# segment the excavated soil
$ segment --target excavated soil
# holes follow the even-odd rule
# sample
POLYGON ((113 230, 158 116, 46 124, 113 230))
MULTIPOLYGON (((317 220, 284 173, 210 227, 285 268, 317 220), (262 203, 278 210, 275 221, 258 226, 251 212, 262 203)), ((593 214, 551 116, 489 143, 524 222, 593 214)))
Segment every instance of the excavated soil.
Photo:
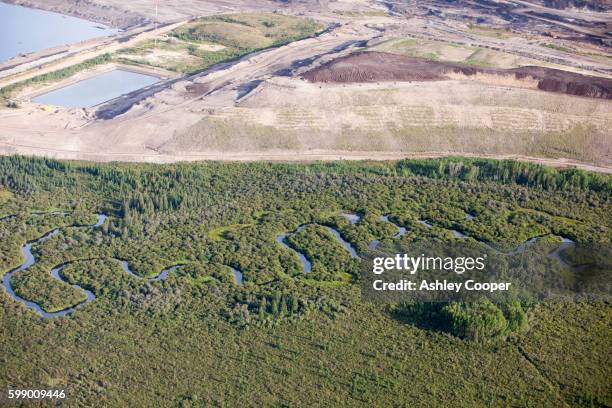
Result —
POLYGON ((198 83, 196 83, 195 82, 190 84, 185 87, 185 90, 188 96, 192 98, 195 97, 204 95, 210 91, 210 87, 206 84, 198 83))
POLYGON ((303 74, 303 78, 311 82, 338 83, 376 82, 393 81, 431 81, 451 79, 451 75, 461 74, 469 77, 478 74, 484 74, 505 77, 513 77, 517 80, 531 80, 537 82, 537 88, 541 90, 594 98, 612 99, 612 79, 588 76, 571 72, 548 68, 531 66, 509 69, 500 69, 486 68, 434 61, 380 52, 360 52, 333 60, 303 74))
POLYGON ((612 3, 608 0, 534 0, 529 1, 547 7, 558 9, 577 8, 588 8, 586 9, 602 12, 606 11, 606 7, 611 7, 612 3))

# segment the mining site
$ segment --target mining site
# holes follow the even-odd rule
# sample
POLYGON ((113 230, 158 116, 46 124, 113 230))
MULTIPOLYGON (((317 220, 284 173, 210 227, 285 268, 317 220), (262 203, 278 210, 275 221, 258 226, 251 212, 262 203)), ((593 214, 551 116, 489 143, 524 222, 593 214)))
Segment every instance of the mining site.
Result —
POLYGON ((13 28, 22 48, 5 50, 0 59, 0 152, 83 160, 166 162, 189 160, 256 160, 303 161, 338 159, 385 159, 460 155, 497 158, 516 158, 558 166, 569 166, 612 172, 612 71, 611 36, 612 13, 609 1, 487 0, 461 1, 342 1, 200 1, 172 3, 138 0, 127 6, 116 0, 63 1, 19 0, 0 3, 6 20, 30 22, 62 18, 65 25, 77 27, 78 37, 66 37, 63 44, 49 43, 45 37, 13 28))

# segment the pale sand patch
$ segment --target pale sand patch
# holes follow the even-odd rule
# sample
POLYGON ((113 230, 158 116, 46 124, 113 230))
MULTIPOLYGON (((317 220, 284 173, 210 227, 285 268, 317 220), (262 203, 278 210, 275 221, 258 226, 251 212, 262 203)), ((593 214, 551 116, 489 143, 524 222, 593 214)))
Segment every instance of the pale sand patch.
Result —
POLYGON ((529 89, 538 89, 538 85, 539 81, 530 77, 518 79, 513 75, 498 75, 483 73, 477 73, 473 75, 467 75, 460 73, 449 72, 443 75, 449 78, 455 80, 480 82, 491 85, 500 86, 506 86, 529 89))
POLYGON ((194 62, 198 62, 198 58, 190 55, 186 52, 172 50, 158 49, 152 49, 147 51, 144 55, 134 54, 120 54, 119 57, 155 65, 172 63, 177 62, 185 63, 194 62))
POLYGON ((220 44, 200 44, 199 43, 198 48, 205 51, 210 51, 214 52, 222 50, 226 48, 226 47, 220 44))

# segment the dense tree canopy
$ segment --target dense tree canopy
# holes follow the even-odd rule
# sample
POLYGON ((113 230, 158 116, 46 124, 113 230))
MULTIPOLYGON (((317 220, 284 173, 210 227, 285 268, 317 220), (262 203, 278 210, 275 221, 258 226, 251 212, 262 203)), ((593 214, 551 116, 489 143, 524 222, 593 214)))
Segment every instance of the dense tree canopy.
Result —
POLYGON ((295 396, 281 395, 284 381, 305 386, 305 396, 324 385, 335 392, 320 397, 328 404, 389 405, 394 391, 403 398, 411 398, 401 385, 419 376, 418 386, 434 389, 431 402, 452 402, 441 395, 454 387, 450 373, 458 367, 473 373, 484 391, 461 393, 462 404, 495 400, 500 393, 515 405, 610 401, 609 368, 599 360, 597 350, 610 346, 610 331, 599 322, 609 320, 611 309, 607 303, 501 303, 450 303, 428 308, 412 305, 375 306, 361 300, 359 262, 333 234, 334 230, 362 256, 375 239, 383 250, 427 237, 450 241, 455 239, 452 230, 501 249, 512 248, 534 237, 555 241, 565 237, 577 242, 611 243, 611 177, 574 170, 556 170, 526 163, 457 158, 421 161, 291 164, 254 163, 96 164, 14 156, 0 158, 0 268, 6 272, 22 264, 20 247, 58 227, 58 234, 32 247, 37 264, 14 275, 11 281, 17 293, 49 310, 59 310, 82 301, 84 293, 73 284, 92 291, 97 298, 64 318, 44 319, 2 293, 0 318, 4 331, 0 344, 5 353, 0 383, 23 385, 23 379, 71 387, 84 405, 98 397, 110 404, 119 400, 152 405, 155 393, 181 390, 172 401, 207 405, 253 401, 270 405, 295 405, 295 396), (184 373, 179 378, 142 377, 152 365, 172 357, 176 359, 167 366, 184 373), (548 322, 574 334, 535 359, 539 342, 555 337, 548 322), (47 374, 28 362, 27 353, 44 353, 63 343, 62 364, 51 353, 40 362, 47 374), (488 372, 504 385, 490 388, 478 365, 465 360, 474 353, 489 365, 488 372), (508 372, 532 373, 541 387, 533 390, 532 381, 506 376, 497 365, 505 365, 508 372), (150 382, 146 389, 123 392, 131 375, 150 382), (569 369, 560 354, 577 352, 589 355, 569 369), (120 361, 122 353, 136 355, 134 340, 144 356, 134 357, 134 367, 120 361), (170 265, 183 265, 164 280, 151 280, 170 265), (211 392, 189 393, 203 375, 211 392), (266 374, 247 384, 245 370, 258 371, 264 366, 266 374), (50 269, 63 264, 62 283, 49 274, 50 269), (100 212, 109 216, 100 228, 91 227, 100 212), (312 263, 312 272, 305 273, 298 252, 312 263), (244 282, 237 285, 230 266, 244 273, 244 282), (550 381, 572 384, 561 391, 550 388, 550 381), (360 221, 352 224, 342 213, 358 213, 360 221), (286 233, 288 249, 276 240, 286 233), (398 225, 407 228, 407 234, 397 237, 398 225), (577 318, 588 328, 578 334, 577 318), (227 371, 221 372, 215 361, 226 363, 227 371), (122 262, 126 260, 133 275, 125 272, 122 262), (343 366, 339 375, 332 362, 343 366), (388 214, 393 224, 380 219, 388 214))

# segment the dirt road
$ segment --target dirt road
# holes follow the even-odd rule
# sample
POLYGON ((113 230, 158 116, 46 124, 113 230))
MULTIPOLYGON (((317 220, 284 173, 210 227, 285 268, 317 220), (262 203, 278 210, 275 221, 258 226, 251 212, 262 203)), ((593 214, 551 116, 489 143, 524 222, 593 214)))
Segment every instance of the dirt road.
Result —
MULTIPOLYGON (((174 155, 152 154, 142 154, 119 152, 102 152, 46 148, 25 145, 0 142, 0 155, 8 155, 17 152, 21 154, 41 156, 58 159, 83 160, 102 162, 111 162, 115 161, 124 162, 170 163, 185 161, 216 161, 239 162, 269 161, 276 162, 304 162, 346 160, 367 160, 382 161, 408 159, 424 159, 446 157, 456 157, 458 153, 450 152, 424 152, 418 153, 408 152, 342 151, 299 151, 231 152, 201 153, 174 155)), ((512 155, 483 155, 461 154, 461 157, 496 159, 502 160, 509 159, 535 163, 558 168, 573 168, 601 173, 612 174, 612 167, 598 166, 566 159, 551 159, 512 155)))

